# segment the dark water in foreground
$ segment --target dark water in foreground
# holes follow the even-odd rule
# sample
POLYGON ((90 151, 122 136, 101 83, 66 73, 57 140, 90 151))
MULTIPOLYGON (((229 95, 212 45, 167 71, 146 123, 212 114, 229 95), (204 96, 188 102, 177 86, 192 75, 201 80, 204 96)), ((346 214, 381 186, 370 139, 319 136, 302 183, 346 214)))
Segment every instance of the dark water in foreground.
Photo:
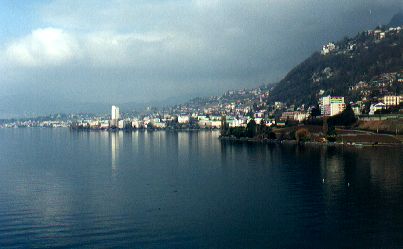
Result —
POLYGON ((0 248, 288 248, 403 248, 403 148, 354 148, 346 149, 246 144, 223 144, 217 138, 218 132, 185 133, 157 132, 110 133, 106 132, 71 132, 67 129, 0 129, 0 248))

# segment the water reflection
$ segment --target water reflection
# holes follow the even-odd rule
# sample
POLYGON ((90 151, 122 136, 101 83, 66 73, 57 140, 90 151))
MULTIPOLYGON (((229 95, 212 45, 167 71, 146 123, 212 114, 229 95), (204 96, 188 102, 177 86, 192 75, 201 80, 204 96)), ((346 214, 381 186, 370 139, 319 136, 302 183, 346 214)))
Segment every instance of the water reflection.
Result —
POLYGON ((167 132, 163 131, 107 132, 72 132, 68 130, 32 129, 0 130, 0 248, 8 245, 12 248, 45 248, 49 247, 72 248, 84 247, 99 248, 287 248, 398 248, 402 244, 403 208, 403 155, 400 148, 366 148, 362 149, 234 143, 221 143, 216 132, 167 132))
POLYGON ((115 175, 119 164, 119 155, 120 143, 123 142, 123 132, 121 131, 117 132, 110 132, 110 143, 111 159, 111 163, 112 175, 115 175))

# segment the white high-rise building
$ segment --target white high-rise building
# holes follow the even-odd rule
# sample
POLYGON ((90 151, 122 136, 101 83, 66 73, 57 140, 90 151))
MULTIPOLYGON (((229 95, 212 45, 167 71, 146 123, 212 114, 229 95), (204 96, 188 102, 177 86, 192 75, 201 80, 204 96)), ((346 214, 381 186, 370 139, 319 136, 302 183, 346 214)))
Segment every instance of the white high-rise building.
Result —
POLYGON ((119 107, 113 105, 112 107, 111 118, 113 120, 118 120, 120 118, 119 107))
POLYGON ((323 97, 320 99, 320 103, 321 113, 323 116, 332 116, 336 115, 340 113, 344 110, 346 106, 344 102, 344 97, 340 97, 332 96, 328 95, 330 96, 323 97))
POLYGON ((119 122, 120 116, 119 107, 113 105, 111 111, 111 126, 117 126, 118 124, 118 120, 119 122))

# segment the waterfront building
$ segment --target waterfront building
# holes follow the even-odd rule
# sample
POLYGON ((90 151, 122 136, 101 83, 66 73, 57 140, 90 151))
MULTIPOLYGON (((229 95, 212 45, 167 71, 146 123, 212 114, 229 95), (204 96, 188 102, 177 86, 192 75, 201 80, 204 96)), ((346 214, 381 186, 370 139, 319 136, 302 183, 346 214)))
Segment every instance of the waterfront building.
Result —
POLYGON ((113 105, 111 111, 111 127, 115 127, 118 126, 118 122, 120 118, 120 114, 119 107, 113 105))
POLYGON ((92 120, 94 121, 90 121, 89 124, 91 129, 95 129, 99 128, 101 123, 100 122, 99 120, 92 120))
POLYGON ((212 120, 210 121, 211 125, 211 128, 221 128, 222 122, 221 124, 221 120, 212 120))
POLYGON ((106 120, 102 120, 100 123, 100 129, 108 129, 110 126, 109 122, 106 120))
POLYGON ((228 118, 227 121, 228 125, 229 123, 229 127, 239 127, 246 126, 245 121, 243 119, 234 117, 232 118, 228 118))
POLYGON ((152 124, 154 128, 161 129, 167 128, 166 127, 166 123, 164 122, 153 122, 152 124))
POLYGON ((120 129, 125 129, 129 123, 127 120, 119 120, 118 122, 118 126, 116 126, 120 129))
POLYGON ((178 123, 183 124, 189 123, 190 119, 189 115, 179 115, 178 118, 178 123))
POLYGON ((199 127, 202 128, 221 128, 221 124, 222 126, 221 120, 199 120, 198 123, 199 127))
POLYGON ((200 128, 210 128, 211 126, 211 124, 209 120, 207 119, 199 119, 198 124, 200 128))
POLYGON ((132 128, 138 128, 136 129, 140 128, 143 128, 144 126, 143 121, 141 120, 135 119, 133 120, 132 120, 131 124, 132 128))

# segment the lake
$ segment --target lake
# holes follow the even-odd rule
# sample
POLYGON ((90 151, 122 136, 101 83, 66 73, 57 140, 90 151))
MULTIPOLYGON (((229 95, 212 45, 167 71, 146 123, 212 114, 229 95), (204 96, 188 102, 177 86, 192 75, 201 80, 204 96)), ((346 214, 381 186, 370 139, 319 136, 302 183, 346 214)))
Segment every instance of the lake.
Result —
POLYGON ((153 131, 119 132, 94 131, 86 132, 66 129, 21 128, 17 129, 0 129, 0 248, 403 248, 403 147, 368 147, 364 148, 253 144, 221 142, 216 131, 184 132, 153 131))

